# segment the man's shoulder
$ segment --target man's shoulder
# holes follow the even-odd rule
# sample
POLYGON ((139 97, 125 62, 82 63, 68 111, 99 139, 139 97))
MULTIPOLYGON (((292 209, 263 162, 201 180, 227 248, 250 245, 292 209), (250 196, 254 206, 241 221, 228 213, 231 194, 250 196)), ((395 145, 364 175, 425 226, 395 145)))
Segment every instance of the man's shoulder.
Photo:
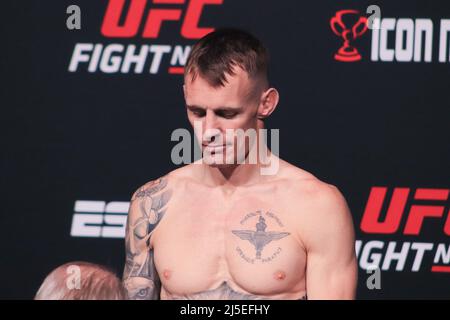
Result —
POLYGON ((289 189, 295 192, 305 192, 313 194, 320 193, 330 187, 331 185, 321 180, 312 173, 306 170, 289 163, 283 160, 280 160, 282 164, 280 167, 281 169, 279 173, 278 177, 281 181, 285 181, 285 183, 289 184, 289 189))
POLYGON ((133 199, 141 194, 146 193, 146 194, 155 193, 163 189, 167 189, 180 188, 183 181, 190 179, 192 175, 192 165, 187 165, 168 172, 156 178, 150 180, 142 185, 134 192, 132 197, 133 199))
POLYGON ((286 162, 283 167, 283 169, 280 173, 282 178, 285 182, 289 197, 293 198, 293 201, 300 202, 309 206, 341 206, 345 204, 345 200, 340 190, 334 185, 320 179, 310 172, 295 166, 286 162))
POLYGON ((289 211, 291 215, 293 223, 298 227, 299 236, 307 247, 318 242, 327 243, 323 239, 330 237, 335 239, 339 239, 339 234, 344 234, 351 238, 353 233, 353 225, 351 213, 344 197, 340 190, 334 185, 321 180, 313 175, 299 168, 291 169, 289 181, 290 188, 286 193, 285 202, 289 203, 289 211))

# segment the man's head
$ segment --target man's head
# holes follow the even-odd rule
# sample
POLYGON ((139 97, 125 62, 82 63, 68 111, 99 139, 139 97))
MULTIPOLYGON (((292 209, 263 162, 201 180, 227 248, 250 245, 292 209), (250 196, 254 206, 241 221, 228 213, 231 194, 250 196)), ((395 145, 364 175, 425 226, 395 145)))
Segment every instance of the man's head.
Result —
POLYGON ((125 290, 122 285, 121 280, 112 272, 102 266, 86 262, 78 261, 62 265, 53 270, 46 278, 39 289, 34 300, 126 300, 126 295, 125 290))
MULTIPOLYGON (((196 130, 195 124, 201 123, 202 137, 196 129, 197 140, 201 143, 204 154, 203 158, 211 164, 215 163, 214 157, 220 154, 222 155, 229 152, 230 148, 234 149, 235 160, 238 154, 236 149, 243 148, 235 138, 227 139, 226 129, 258 130, 264 127, 263 120, 271 114, 277 105, 279 99, 277 90, 269 87, 267 72, 268 66, 268 52, 259 40, 247 32, 235 29, 220 29, 207 35, 198 42, 193 48, 186 64, 184 78, 184 89, 188 118, 196 130), (229 147, 207 147, 220 145, 229 147)), ((244 151, 247 153, 249 148, 248 143, 244 151)))

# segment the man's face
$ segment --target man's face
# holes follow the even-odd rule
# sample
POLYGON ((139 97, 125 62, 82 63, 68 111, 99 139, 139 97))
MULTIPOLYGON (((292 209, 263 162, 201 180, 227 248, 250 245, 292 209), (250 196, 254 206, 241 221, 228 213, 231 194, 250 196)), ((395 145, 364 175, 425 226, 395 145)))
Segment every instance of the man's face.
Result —
POLYGON ((237 163, 238 149, 248 154, 248 144, 242 139, 236 140, 235 135, 231 135, 226 131, 241 129, 245 131, 249 129, 257 130, 257 114, 260 98, 257 87, 252 79, 249 79, 248 74, 240 68, 235 68, 235 76, 227 75, 227 82, 224 87, 213 88, 199 74, 193 82, 187 77, 184 89, 185 99, 188 118, 194 129, 197 140, 201 146, 205 163, 215 166, 220 166, 224 165, 226 155, 232 155, 233 163, 237 163))

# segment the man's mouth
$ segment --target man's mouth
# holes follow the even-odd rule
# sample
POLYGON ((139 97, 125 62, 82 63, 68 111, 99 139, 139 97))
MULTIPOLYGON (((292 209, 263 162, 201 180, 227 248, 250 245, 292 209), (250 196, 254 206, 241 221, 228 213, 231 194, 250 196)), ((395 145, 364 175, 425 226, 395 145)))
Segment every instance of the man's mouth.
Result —
POLYGON ((221 148, 226 147, 226 144, 220 145, 203 144, 201 144, 204 146, 202 147, 209 148, 221 148))
POLYGON ((212 155, 213 154, 220 153, 224 153, 227 146, 226 144, 224 145, 216 145, 204 144, 202 145, 204 150, 212 155))

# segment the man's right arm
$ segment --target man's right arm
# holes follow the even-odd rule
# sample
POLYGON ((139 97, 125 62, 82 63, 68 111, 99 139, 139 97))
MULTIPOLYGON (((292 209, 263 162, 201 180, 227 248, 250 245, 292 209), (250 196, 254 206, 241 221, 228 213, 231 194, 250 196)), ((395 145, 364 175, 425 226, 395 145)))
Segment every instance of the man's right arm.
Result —
POLYGON ((154 262, 154 252, 150 245, 150 239, 154 229, 163 217, 172 192, 167 187, 167 178, 163 177, 157 180, 149 182, 134 193, 131 199, 126 228, 126 235, 125 239, 126 251, 126 260, 123 278, 123 282, 129 299, 138 300, 152 300, 159 299, 160 289, 160 280, 154 262))

